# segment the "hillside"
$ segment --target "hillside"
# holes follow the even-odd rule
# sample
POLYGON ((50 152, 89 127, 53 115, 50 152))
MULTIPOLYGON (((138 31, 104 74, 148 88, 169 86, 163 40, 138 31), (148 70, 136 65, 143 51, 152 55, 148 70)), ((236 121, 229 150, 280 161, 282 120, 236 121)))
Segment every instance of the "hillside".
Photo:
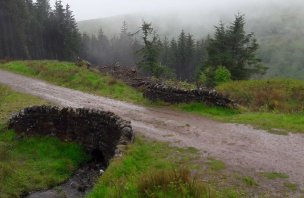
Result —
MULTIPOLYGON (((258 53, 264 64, 269 67, 266 77, 290 77, 300 79, 304 79, 304 48, 304 39, 302 36, 304 32, 303 12, 300 11, 303 6, 303 2, 296 1, 289 6, 277 4, 271 6, 267 5, 266 7, 256 6, 249 7, 239 10, 227 12, 223 7, 215 12, 207 11, 188 13, 181 13, 177 16, 171 13, 164 13, 156 16, 152 14, 133 14, 97 19, 77 22, 81 32, 96 33, 101 27, 107 36, 112 37, 118 35, 123 21, 127 22, 130 33, 136 32, 139 28, 143 20, 151 21, 156 28, 160 36, 177 37, 182 29, 194 35, 196 39, 204 38, 213 33, 213 26, 218 24, 221 19, 225 23, 230 21, 236 13, 240 11, 246 15, 247 29, 250 32, 254 32, 260 45, 260 49, 258 53)), ((137 38, 141 39, 139 34, 137 38)))

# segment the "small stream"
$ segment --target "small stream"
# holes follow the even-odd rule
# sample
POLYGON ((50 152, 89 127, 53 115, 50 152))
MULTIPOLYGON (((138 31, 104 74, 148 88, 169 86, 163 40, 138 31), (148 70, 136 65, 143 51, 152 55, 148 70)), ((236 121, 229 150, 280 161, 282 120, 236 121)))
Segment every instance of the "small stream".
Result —
POLYGON ((90 162, 85 165, 76 171, 72 177, 69 180, 62 184, 58 186, 52 188, 48 190, 33 192, 23 196, 21 197, 28 198, 80 198, 85 197, 86 194, 89 193, 92 188, 104 171, 106 167, 103 164, 94 162, 90 162))

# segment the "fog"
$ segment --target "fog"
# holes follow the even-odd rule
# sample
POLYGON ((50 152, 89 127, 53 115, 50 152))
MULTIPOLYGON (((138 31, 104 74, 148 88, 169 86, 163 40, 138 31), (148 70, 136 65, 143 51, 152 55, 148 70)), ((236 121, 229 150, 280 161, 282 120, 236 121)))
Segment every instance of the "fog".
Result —
MULTIPOLYGON (((289 6, 297 4, 304 7, 303 0, 292 0, 288 1, 282 0, 215 0, 211 1, 199 0, 151 0, 148 1, 144 0, 90 0, 82 1, 84 0, 61 0, 65 4, 69 4, 74 11, 75 17, 78 21, 112 16, 138 13, 142 13, 152 15, 162 15, 167 14, 171 15, 173 13, 177 16, 188 16, 191 18, 192 13, 202 13, 215 14, 217 15, 223 12, 234 13, 240 12, 245 13, 255 13, 259 11, 257 9, 269 7, 275 8, 277 6, 289 6)), ((55 0, 50 0, 51 5, 54 5, 55 0)))
MULTIPOLYGON (((129 32, 133 33, 139 30, 143 20, 152 22, 154 28, 162 40, 165 36, 170 39, 178 37, 182 29, 191 34, 198 40, 213 35, 215 26, 221 21, 227 25, 231 23, 237 13, 245 14, 247 32, 254 32, 260 45, 258 53, 264 64, 270 67, 266 75, 275 76, 281 76, 294 77, 304 79, 304 59, 303 55, 304 51, 304 39, 302 35, 304 34, 304 0, 215 0, 211 1, 197 0, 116 0, 111 1, 97 0, 63 0, 64 4, 70 4, 72 10, 78 23, 79 31, 91 34, 97 34, 100 27, 109 39, 119 36, 123 20, 127 22, 129 32)), ((56 0, 51 0, 53 5, 56 0)), ((139 34, 138 39, 141 38, 139 34)))

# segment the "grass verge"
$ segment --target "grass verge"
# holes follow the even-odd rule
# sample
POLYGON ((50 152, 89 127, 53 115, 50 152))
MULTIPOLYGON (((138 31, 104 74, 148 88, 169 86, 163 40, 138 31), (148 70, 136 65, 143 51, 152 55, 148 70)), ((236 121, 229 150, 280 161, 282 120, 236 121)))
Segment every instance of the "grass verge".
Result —
POLYGON ((236 123, 245 124, 250 124, 257 127, 268 130, 273 133, 280 134, 287 134, 287 132, 291 132, 302 133, 304 132, 304 113, 295 113, 263 112, 257 112, 243 111, 229 109, 218 107, 212 107, 199 103, 193 103, 191 104, 181 104, 176 107, 181 110, 212 118, 220 121, 236 123))

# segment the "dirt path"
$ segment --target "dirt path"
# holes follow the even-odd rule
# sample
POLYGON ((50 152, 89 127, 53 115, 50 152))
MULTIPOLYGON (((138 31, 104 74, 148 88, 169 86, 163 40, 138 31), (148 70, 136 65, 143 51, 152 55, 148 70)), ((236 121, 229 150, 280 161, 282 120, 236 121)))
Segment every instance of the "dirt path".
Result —
POLYGON ((246 168, 246 170, 259 172, 263 171, 268 172, 272 171, 285 173, 289 175, 291 181, 296 183, 303 187, 304 183, 304 135, 298 134, 292 134, 285 136, 271 134, 264 131, 255 129, 249 126, 223 123, 185 113, 162 109, 144 107, 88 94, 73 90, 56 86, 40 81, 3 71, 0 71, 0 83, 6 84, 16 90, 38 96, 45 99, 62 106, 97 108, 112 111, 126 119, 132 121, 133 128, 138 132, 155 139, 163 141, 172 142, 181 146, 194 147, 205 153, 222 160, 228 165, 233 167, 246 168))

